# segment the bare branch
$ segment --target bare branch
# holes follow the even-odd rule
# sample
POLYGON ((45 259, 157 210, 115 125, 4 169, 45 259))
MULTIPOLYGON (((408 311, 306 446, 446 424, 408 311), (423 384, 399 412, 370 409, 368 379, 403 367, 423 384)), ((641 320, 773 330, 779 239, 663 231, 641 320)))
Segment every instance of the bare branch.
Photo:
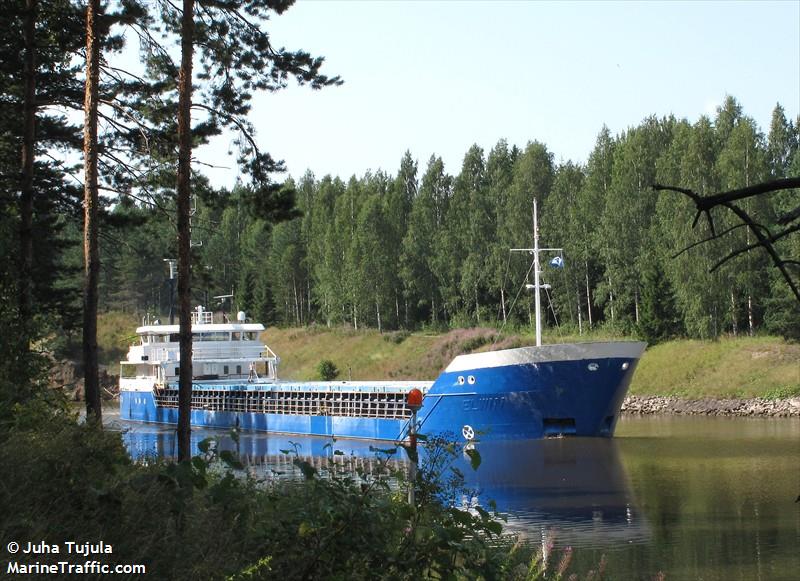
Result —
POLYGON ((677 253, 672 255, 671 258, 675 259, 687 252, 687 251, 700 245, 718 239, 734 230, 748 226, 745 224, 738 224, 731 227, 720 233, 696 242, 684 248, 677 253))
MULTIPOLYGON (((759 241, 736 250, 732 252, 711 268, 709 272, 713 272, 715 270, 725 262, 736 256, 740 255, 750 250, 763 246, 763 242, 759 241)), ((797 224, 774 235, 770 235, 767 239, 768 243, 772 243, 786 236, 795 232, 800 231, 800 223, 797 224)), ((740 224, 736 227, 743 226, 749 226, 746 224, 740 224)), ((785 259, 783 262, 786 263, 785 259)))
MULTIPOLYGON (((653 189, 657 191, 673 191, 681 193, 690 198, 695 205, 697 212, 692 226, 695 227, 701 214, 706 214, 713 236, 702 242, 705 242, 719 238, 714 232, 713 220, 710 213, 711 209, 720 206, 727 208, 734 213, 749 230, 755 235, 757 242, 735 250, 715 264, 709 272, 712 272, 728 261, 754 248, 763 247, 770 256, 774 266, 778 268, 786 282, 800 303, 800 288, 786 268, 787 264, 793 264, 797 261, 782 259, 772 243, 800 229, 800 224, 788 228, 774 235, 764 226, 756 223, 748 213, 731 202, 776 191, 796 188, 800 187, 800 177, 793 177, 763 183, 706 197, 701 196, 690 189, 654 184, 653 189)), ((800 207, 781 217, 778 223, 788 224, 800 216, 800 207)), ((677 256, 697 244, 693 244, 679 253, 677 256)), ((734 227, 724 233, 730 232, 734 227)))
POLYGON ((719 205, 750 197, 772 192, 789 189, 800 188, 800 177, 792 177, 762 183, 744 188, 729 191, 707 197, 699 197, 698 210, 707 210, 719 205))
POLYGON ((786 213, 778 218, 777 221, 778 224, 784 225, 788 224, 797 219, 800 218, 800 205, 793 210, 786 213))
POLYGON ((732 211, 743 221, 751 225, 750 229, 759 240, 761 244, 770 255, 774 264, 780 271, 799 303, 800 301, 800 289, 786 269, 784 262, 780 257, 772 244, 763 234, 759 228, 751 226, 753 223, 748 214, 736 206, 728 202, 721 203, 732 211))

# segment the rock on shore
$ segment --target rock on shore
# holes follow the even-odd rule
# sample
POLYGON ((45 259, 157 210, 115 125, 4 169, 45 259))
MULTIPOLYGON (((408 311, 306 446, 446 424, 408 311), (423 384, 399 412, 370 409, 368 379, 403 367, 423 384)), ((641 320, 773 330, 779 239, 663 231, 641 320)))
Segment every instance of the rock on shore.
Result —
MULTIPOLYGON (((51 389, 62 390, 67 396, 70 401, 84 401, 84 386, 82 366, 79 361, 64 360, 52 363, 49 373, 49 385, 51 389)), ((116 396, 118 391, 119 375, 109 374, 107 369, 101 366, 99 370, 99 380, 102 399, 110 399, 116 396)))
POLYGON ((627 397, 624 401, 621 409, 623 413, 644 415, 651 414, 708 415, 719 416, 751 416, 774 417, 800 417, 800 397, 781 399, 707 399, 690 400, 671 396, 637 396, 633 395, 627 397))

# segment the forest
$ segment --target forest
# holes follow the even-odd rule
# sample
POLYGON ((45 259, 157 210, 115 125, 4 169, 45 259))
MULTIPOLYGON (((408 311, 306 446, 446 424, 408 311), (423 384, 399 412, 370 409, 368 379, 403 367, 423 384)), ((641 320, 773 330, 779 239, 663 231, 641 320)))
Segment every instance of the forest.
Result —
MULTIPOLYGON (((615 136, 603 126, 587 164, 559 161, 547 145, 534 140, 521 147, 500 140, 488 153, 475 144, 465 153, 461 169, 454 175, 433 155, 422 167, 408 150, 393 175, 379 169, 361 176, 317 178, 309 169, 298 182, 288 178, 282 187, 294 194, 298 216, 274 225, 253 216, 248 204, 248 184, 229 191, 205 191, 196 196, 197 211, 192 220, 195 302, 217 308, 244 309, 252 318, 274 326, 345 325, 356 328, 401 329, 530 324, 532 296, 520 287, 532 280, 530 256, 510 253, 508 249, 532 246, 532 199, 539 199, 542 247, 563 248, 564 268, 545 267, 544 280, 552 286, 544 305, 550 326, 561 325, 582 332, 604 325, 656 341, 672 337, 714 338, 724 334, 797 334, 800 314, 788 288, 762 250, 752 250, 708 273, 733 248, 751 243, 751 234, 741 228, 675 256, 680 250, 708 236, 703 224, 691 229, 692 206, 683 195, 652 190, 652 183, 679 184, 705 195, 800 173, 797 122, 787 121, 781 105, 776 105, 767 136, 730 96, 713 117, 695 121, 653 116, 615 136), (234 306, 212 298, 233 293, 234 306)), ((102 248, 101 308, 163 317, 169 308, 169 283, 164 260, 176 256, 169 198, 145 204, 129 197, 116 200, 110 215, 138 225, 105 233, 102 248)), ((790 190, 747 200, 747 211, 767 226, 797 205, 797 191, 790 190)), ((785 254, 798 256, 798 238, 781 241, 785 254)), ((721 231, 735 224, 735 217, 719 213, 717 227, 721 231)))

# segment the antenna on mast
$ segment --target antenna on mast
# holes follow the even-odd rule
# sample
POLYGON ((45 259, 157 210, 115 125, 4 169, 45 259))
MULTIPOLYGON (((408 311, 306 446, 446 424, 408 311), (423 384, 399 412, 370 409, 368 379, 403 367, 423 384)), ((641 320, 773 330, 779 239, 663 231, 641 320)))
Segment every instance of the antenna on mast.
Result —
POLYGON ((189 227, 190 235, 190 247, 199 247, 203 245, 203 241, 195 241, 191 239, 192 223, 192 219, 197 212, 197 199, 195 194, 192 194, 192 207, 190 211, 189 227))
POLYGON ((169 268, 169 317, 170 325, 174 325, 174 311, 175 303, 174 299, 175 291, 175 283, 177 276, 177 259, 163 259, 163 261, 167 263, 169 268))

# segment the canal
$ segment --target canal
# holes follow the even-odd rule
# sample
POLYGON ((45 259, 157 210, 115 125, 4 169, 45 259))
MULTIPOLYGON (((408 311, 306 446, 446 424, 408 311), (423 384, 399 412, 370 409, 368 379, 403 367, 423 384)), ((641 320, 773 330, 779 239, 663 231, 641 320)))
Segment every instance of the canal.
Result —
MULTIPOLYGON (((660 571, 670 580, 797 580, 800 567, 800 475, 800 419, 758 419, 666 416, 622 417, 614 439, 568 439, 477 443, 483 461, 477 471, 471 470, 465 457, 457 465, 466 475, 468 489, 456 503, 488 505, 490 498, 507 517, 505 528, 535 546, 553 547, 555 559, 565 547, 573 547, 573 564, 569 569, 582 577, 606 555, 608 575, 614 579, 651 579, 660 571)), ((296 447, 297 453, 322 465, 329 460, 368 470, 376 458, 368 442, 327 439, 244 433, 236 444, 225 432, 199 429, 193 431, 193 445, 210 436, 219 437, 219 447, 237 450, 255 476, 266 478, 298 476, 284 450, 296 447), (334 456, 334 448, 345 454, 334 456)), ((127 447, 134 458, 176 455, 174 432, 171 428, 122 422, 108 409, 106 421, 122 430, 127 447)))

